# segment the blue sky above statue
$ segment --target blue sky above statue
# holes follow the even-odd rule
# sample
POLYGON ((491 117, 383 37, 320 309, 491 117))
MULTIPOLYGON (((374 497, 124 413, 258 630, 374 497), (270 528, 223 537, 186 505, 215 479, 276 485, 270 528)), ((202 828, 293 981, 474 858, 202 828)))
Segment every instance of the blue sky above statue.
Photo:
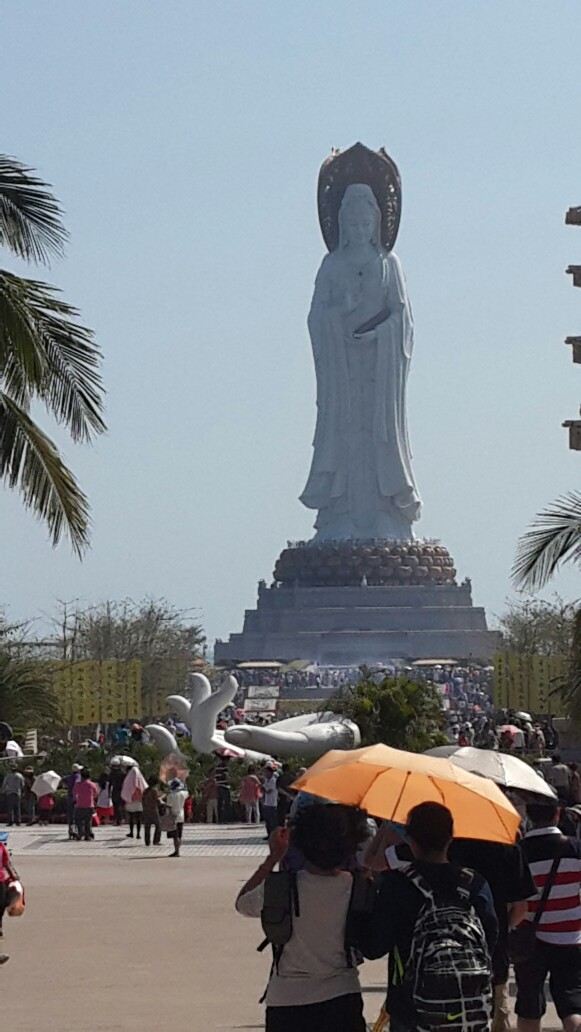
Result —
MULTIPOLYGON (((286 539, 310 538, 314 514, 298 503, 311 453, 315 387, 305 315, 324 248, 316 218, 316 176, 322 157, 359 139, 374 149, 383 145, 398 163, 403 183, 403 213, 397 247, 412 298, 416 341, 407 402, 415 472, 425 506, 416 534, 441 538, 473 581, 475 601, 494 613, 502 609, 516 539, 536 511, 578 482, 578 457, 569 451, 561 421, 578 411, 579 383, 562 340, 579 328, 581 301, 563 272, 580 254, 581 237, 564 225, 564 211, 579 200, 580 141, 574 127, 579 103, 578 40, 581 16, 576 0, 532 6, 525 0, 445 5, 419 0, 269 4, 177 0, 165 5, 104 1, 94 8, 68 0, 52 5, 35 0, 3 11, 3 35, 12 42, 2 59, 3 149, 36 167, 62 200, 71 237, 67 260, 49 275, 78 306, 104 349, 109 435, 89 451, 62 444, 93 504, 93 550, 81 567, 63 545, 55 552, 14 495, 2 493, 3 593, 15 616, 48 613, 55 598, 166 595, 178 605, 198 604, 210 639, 238 627, 242 610, 254 604, 258 577, 268 578, 286 539)), ((579 595, 571 573, 554 582, 566 595, 579 595)))

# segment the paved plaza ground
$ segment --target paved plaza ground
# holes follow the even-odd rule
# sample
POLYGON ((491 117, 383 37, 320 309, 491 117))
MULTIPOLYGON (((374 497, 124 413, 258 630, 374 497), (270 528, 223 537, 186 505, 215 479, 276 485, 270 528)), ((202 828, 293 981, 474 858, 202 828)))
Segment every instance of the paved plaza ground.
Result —
MULTIPOLYGON (((146 848, 125 838, 125 829, 98 829, 95 843, 68 843, 64 827, 10 830, 10 845, 27 890, 27 913, 20 919, 6 919, 3 947, 11 956, 10 962, 0 970, 2 1027, 14 1032, 146 1032, 162 1027, 177 1032, 215 1032, 262 1029, 263 1009, 258 1002, 268 975, 269 956, 255 952, 262 935, 259 923, 237 916, 232 905, 238 890, 266 852, 262 830, 237 826, 212 827, 186 826, 183 858, 169 859, 170 845, 146 848)), ((362 966, 367 1019, 376 1018, 384 996, 386 961, 379 961, 362 966)), ((544 1027, 557 1027, 553 1012, 544 1027)))
MULTIPOLYGON (((259 923, 239 917, 233 910, 233 899, 266 850, 262 830, 233 827, 211 828, 187 826, 183 858, 168 859, 168 842, 148 851, 116 830, 98 829, 95 843, 68 843, 64 828, 11 831, 10 842, 16 863, 27 888, 27 912, 22 919, 5 919, 6 937, 2 944, 12 959, 0 971, 2 1027, 17 1032, 130 1032, 169 1028, 176 1032, 200 1032, 261 1029, 263 1008, 258 1003, 267 978, 269 957, 255 952, 262 935, 259 923)), ((385 962, 366 965, 367 1004, 370 1017, 377 1016, 384 994, 385 962)))

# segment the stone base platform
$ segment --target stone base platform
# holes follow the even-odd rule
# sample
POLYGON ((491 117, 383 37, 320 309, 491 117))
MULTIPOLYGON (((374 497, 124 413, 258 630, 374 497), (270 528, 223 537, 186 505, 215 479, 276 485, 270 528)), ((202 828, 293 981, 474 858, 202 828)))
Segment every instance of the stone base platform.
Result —
POLYGON ((393 660, 446 659, 488 661, 499 646, 498 635, 488 630, 484 608, 473 607, 470 584, 322 586, 306 587, 278 585, 267 587, 263 581, 259 587, 258 603, 256 609, 246 611, 242 633, 232 634, 227 642, 217 641, 215 645, 215 662, 223 663, 258 660, 288 661, 301 659, 328 665, 355 665, 393 660))

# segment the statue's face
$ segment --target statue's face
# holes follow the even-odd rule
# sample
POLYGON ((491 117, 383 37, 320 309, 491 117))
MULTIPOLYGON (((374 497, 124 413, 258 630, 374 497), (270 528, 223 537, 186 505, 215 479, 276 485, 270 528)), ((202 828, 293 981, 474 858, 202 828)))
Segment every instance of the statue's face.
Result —
POLYGON ((374 214, 369 205, 364 202, 349 204, 343 216, 343 223, 344 231, 347 237, 347 243, 355 245, 362 245, 370 242, 373 238, 375 226, 375 219, 374 214))

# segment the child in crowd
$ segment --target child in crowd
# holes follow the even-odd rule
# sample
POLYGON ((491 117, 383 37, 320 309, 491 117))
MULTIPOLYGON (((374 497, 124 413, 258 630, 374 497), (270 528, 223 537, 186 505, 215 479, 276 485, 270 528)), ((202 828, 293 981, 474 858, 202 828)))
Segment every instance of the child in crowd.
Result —
POLYGON ((37 803, 37 809, 38 825, 48 825, 51 821, 52 815, 55 808, 55 797, 53 793, 46 793, 38 798, 37 803))
POLYGON ((100 824, 107 824, 112 820, 114 813, 109 776, 105 773, 99 777, 98 783, 99 791, 97 799, 96 812, 100 824))
POLYGON ((168 834, 174 839, 174 852, 170 855, 173 857, 179 857, 182 840, 185 817, 185 804, 189 794, 187 789, 181 780, 175 777, 169 784, 169 791, 166 797, 166 805, 168 810, 174 819, 176 829, 168 834))

